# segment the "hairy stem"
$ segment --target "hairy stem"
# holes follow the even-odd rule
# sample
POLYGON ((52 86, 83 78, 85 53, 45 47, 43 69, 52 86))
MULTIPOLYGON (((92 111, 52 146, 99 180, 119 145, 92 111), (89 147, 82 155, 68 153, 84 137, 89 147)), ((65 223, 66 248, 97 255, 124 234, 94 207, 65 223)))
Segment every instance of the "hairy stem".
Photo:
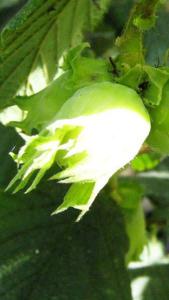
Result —
POLYGON ((130 16, 121 37, 117 37, 116 44, 119 50, 119 62, 122 64, 128 64, 129 66, 133 66, 137 64, 144 64, 144 54, 143 39, 143 35, 144 31, 150 29, 155 24, 156 18, 156 12, 159 5, 158 4, 162 1, 158 0, 141 0, 135 4, 131 11, 130 16))

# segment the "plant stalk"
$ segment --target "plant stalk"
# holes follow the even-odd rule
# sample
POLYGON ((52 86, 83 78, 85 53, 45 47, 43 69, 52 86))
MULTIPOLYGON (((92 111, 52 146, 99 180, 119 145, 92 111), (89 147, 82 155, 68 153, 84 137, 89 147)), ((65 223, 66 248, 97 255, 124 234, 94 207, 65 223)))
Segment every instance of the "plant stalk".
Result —
POLYGON ((158 8, 161 1, 159 0, 141 0, 135 4, 131 11, 128 21, 121 36, 116 39, 116 45, 118 48, 119 53, 118 62, 121 64, 129 65, 131 67, 137 64, 144 64, 145 58, 144 59, 145 54, 143 42, 144 31, 148 30, 154 26, 156 21, 156 12, 158 8))

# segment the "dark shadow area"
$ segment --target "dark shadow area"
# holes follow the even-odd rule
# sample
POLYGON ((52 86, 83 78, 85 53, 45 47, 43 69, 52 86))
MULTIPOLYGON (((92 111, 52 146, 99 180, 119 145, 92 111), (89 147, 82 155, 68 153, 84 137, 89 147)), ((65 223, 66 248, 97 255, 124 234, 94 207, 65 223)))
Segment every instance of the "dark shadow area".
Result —
POLYGON ((27 1, 28 3, 28 0, 20 0, 16 1, 19 2, 15 4, 9 3, 11 2, 7 0, 5 4, 5 6, 4 4, 1 10, 1 3, 0 6, 0 29, 2 29, 5 24, 22 8, 27 1))

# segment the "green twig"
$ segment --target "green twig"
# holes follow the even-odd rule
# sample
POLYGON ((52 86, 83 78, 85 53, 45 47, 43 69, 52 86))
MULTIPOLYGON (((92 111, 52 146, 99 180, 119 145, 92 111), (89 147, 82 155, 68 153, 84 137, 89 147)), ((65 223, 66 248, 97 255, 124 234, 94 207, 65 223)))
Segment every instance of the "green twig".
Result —
POLYGON ((117 38, 116 43, 117 48, 118 46, 119 52, 119 58, 118 60, 120 64, 128 64, 129 66, 133 66, 137 64, 144 64, 144 54, 143 39, 143 35, 144 31, 148 30, 155 25, 156 17, 156 12, 159 5, 158 4, 162 1, 158 0, 141 0, 135 4, 131 12, 129 19, 125 28, 121 36, 117 38))

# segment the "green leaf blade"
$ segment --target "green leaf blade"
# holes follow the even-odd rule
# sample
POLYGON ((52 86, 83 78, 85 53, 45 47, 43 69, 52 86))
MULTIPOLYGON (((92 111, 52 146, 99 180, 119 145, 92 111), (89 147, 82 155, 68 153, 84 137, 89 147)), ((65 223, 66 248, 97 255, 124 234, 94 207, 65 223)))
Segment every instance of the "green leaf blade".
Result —
POLYGON ((98 16, 102 16, 111 1, 107 0, 107 4, 103 6, 103 10, 96 7, 92 1, 62 0, 61 1, 53 0, 43 1, 45 0, 31 0, 21 11, 4 29, 1 34, 0 69, 0 108, 4 108, 12 104, 12 98, 18 95, 29 95, 38 92, 48 85, 53 79, 57 71, 58 61, 66 50, 82 41, 84 31, 93 29, 91 23, 97 10, 98 16), (38 78, 35 83, 35 73, 38 78), (93 5, 95 8, 93 11, 93 5))

